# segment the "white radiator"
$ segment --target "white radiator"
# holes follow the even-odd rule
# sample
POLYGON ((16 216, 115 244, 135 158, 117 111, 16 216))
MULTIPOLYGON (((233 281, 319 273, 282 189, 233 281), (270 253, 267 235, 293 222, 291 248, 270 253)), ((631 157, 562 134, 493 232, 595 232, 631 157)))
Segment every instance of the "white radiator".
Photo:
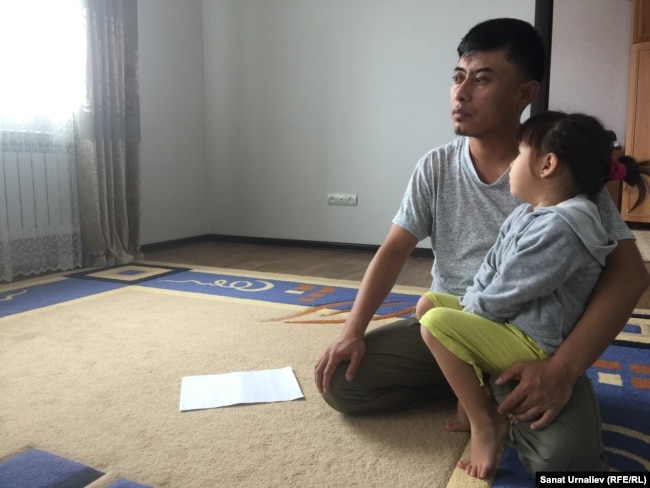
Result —
POLYGON ((77 188, 74 146, 72 142, 58 142, 51 133, 13 130, 1 130, 0 135, 0 213, 0 238, 4 247, 5 260, 10 259, 13 274, 31 274, 46 271, 71 269, 81 264, 79 221, 77 203, 77 188))

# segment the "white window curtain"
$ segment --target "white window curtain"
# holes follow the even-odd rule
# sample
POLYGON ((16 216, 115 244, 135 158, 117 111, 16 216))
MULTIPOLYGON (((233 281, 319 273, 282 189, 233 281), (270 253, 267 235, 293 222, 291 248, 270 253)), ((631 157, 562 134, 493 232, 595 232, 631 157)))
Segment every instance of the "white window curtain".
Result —
POLYGON ((139 93, 137 70, 137 0, 0 0, 0 42, 2 46, 0 89, 0 281, 10 281, 16 276, 66 270, 82 266, 104 266, 130 262, 139 257, 140 168, 139 93))
POLYGON ((10 281, 16 276, 71 269, 81 265, 81 240, 78 207, 76 162, 73 126, 73 114, 83 88, 83 29, 79 0, 38 1, 34 0, 0 0, 0 43, 3 47, 3 55, 0 59, 3 74, 0 78, 0 281, 10 281))

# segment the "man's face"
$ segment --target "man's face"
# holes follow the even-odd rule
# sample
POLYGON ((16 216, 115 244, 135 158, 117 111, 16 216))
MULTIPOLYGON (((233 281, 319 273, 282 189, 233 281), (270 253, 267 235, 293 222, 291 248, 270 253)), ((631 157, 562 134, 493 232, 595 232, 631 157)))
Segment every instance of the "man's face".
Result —
POLYGON ((454 70, 453 81, 450 91, 452 120, 456 134, 479 138, 510 131, 518 126, 521 112, 529 101, 523 97, 522 90, 527 83, 523 81, 516 67, 507 59, 504 50, 478 52, 462 57, 454 70))

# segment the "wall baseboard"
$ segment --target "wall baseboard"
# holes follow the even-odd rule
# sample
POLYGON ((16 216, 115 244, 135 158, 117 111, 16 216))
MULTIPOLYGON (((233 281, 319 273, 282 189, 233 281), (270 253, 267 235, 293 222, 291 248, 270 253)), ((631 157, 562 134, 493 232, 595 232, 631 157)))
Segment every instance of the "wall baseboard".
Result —
MULTIPOLYGON (((144 253, 151 251, 184 245, 203 242, 225 242, 247 244, 280 246, 345 251, 375 253, 379 247, 378 245, 356 244, 288 239, 239 236, 211 234, 196 236, 143 245, 140 250, 144 253)), ((411 255, 415 257, 432 257, 432 253, 431 249, 425 248, 415 248, 411 255)))

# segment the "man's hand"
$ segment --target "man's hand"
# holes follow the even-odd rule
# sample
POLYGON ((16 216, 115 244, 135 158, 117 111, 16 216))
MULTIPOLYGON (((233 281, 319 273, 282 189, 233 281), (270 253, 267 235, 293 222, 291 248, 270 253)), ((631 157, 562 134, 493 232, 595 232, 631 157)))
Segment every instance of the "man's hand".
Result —
POLYGON ((512 380, 519 380, 518 384, 514 389, 499 406, 499 412, 503 414, 511 414, 516 421, 530 422, 533 430, 543 429, 552 423, 570 399, 575 381, 564 369, 547 360, 538 361, 520 362, 506 369, 496 380, 496 384, 500 385, 512 380))
POLYGON ((371 261, 361 282, 358 293, 344 327, 343 331, 325 351, 317 362, 315 368, 315 382, 319 393, 327 393, 330 388, 331 379, 337 367, 344 361, 350 361, 345 377, 348 382, 352 381, 357 373, 362 359, 366 351, 366 346, 363 337, 370 321, 374 314, 393 287, 401 270, 418 242, 417 238, 412 234, 393 223, 385 240, 371 261))
POLYGON ((315 371, 315 381, 319 393, 327 393, 329 390, 331 378, 339 364, 344 361, 351 361, 346 371, 346 381, 352 381, 358 370, 366 348, 363 338, 356 338, 350 339, 341 336, 334 341, 325 351, 316 364, 315 371))

